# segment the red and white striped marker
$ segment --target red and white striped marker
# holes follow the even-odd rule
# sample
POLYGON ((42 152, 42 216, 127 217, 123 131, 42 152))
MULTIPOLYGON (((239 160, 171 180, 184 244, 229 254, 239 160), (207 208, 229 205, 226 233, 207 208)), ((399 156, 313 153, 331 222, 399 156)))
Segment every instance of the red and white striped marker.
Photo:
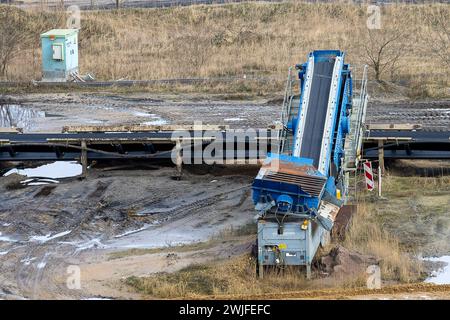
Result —
POLYGON ((372 166, 371 162, 367 161, 363 164, 364 169, 366 185, 368 190, 371 191, 374 189, 374 180, 373 175, 372 166))

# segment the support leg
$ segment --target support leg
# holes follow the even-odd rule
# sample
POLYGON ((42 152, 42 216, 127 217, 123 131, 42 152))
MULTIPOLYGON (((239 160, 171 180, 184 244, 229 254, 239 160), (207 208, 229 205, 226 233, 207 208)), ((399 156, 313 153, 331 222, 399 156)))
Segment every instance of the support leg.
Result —
POLYGON ((309 262, 306 266, 306 277, 307 279, 311 279, 311 265, 309 262))
POLYGON ((82 150, 81 153, 81 157, 80 161, 82 166, 82 178, 86 178, 87 176, 87 169, 88 163, 87 152, 86 147, 87 149, 87 145, 85 140, 82 140, 81 143, 82 150))
POLYGON ((378 174, 384 174, 385 170, 384 161, 384 150, 383 146, 384 144, 383 140, 378 140, 378 155, 379 161, 380 173, 378 174))
POLYGON ((182 154, 181 141, 179 140, 177 140, 176 145, 176 163, 178 179, 181 179, 182 173, 182 154))
POLYGON ((264 265, 258 263, 258 273, 259 279, 263 279, 264 273, 264 265))
POLYGON ((306 255, 306 278, 309 279, 311 278, 311 263, 312 257, 310 260, 310 256, 313 255, 312 250, 312 245, 313 247, 312 240, 312 236, 313 238, 312 231, 312 225, 311 221, 308 221, 308 227, 306 231, 306 241, 305 245, 306 255))

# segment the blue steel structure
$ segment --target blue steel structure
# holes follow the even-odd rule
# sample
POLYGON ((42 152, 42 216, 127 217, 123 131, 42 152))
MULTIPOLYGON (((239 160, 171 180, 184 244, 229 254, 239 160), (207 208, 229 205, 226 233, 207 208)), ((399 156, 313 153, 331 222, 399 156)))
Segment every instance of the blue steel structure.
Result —
POLYGON ((301 92, 299 100, 291 99, 286 103, 283 123, 285 128, 279 153, 269 154, 252 185, 254 203, 258 212, 258 261, 260 278, 265 266, 305 265, 308 279, 311 274, 311 264, 320 243, 324 244, 329 238, 329 231, 332 229, 335 217, 345 201, 346 190, 345 175, 343 170, 345 153, 344 148, 346 136, 349 132, 352 103, 352 78, 349 65, 344 63, 344 53, 336 50, 322 50, 311 52, 306 63, 297 66, 301 92))

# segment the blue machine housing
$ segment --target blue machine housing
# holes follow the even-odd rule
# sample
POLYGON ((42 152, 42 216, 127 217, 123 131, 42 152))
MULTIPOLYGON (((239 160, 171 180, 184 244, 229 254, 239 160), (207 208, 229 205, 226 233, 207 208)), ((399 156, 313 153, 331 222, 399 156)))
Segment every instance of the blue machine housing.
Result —
POLYGON ((271 265, 305 265, 308 278, 311 273, 311 263, 319 245, 332 227, 337 213, 344 202, 340 196, 345 194, 344 185, 343 163, 345 139, 349 129, 349 117, 352 105, 352 82, 350 66, 344 63, 344 53, 337 50, 320 50, 309 53, 307 62, 297 66, 301 94, 298 105, 288 105, 289 113, 285 120, 284 126, 292 139, 292 145, 287 147, 284 143, 278 153, 269 153, 252 185, 252 197, 259 215, 258 226, 258 266, 271 265))
MULTIPOLYGON (((315 196, 302 188, 300 185, 290 183, 287 181, 282 181, 270 179, 259 179, 258 177, 253 181, 252 188, 253 189, 252 198, 255 204, 262 203, 274 203, 278 205, 278 203, 283 202, 283 195, 289 196, 292 200, 290 211, 298 214, 309 213, 311 208, 317 208, 319 204, 319 198, 322 196, 323 190, 320 190, 320 194, 315 196)), ((297 169, 306 173, 307 175, 325 183, 326 177, 319 172, 313 166, 313 160, 305 158, 298 158, 282 154, 274 154, 269 153, 262 166, 262 170, 264 173, 264 168, 272 167, 273 162, 277 161, 282 165, 288 164, 290 168, 297 169)))
MULTIPOLYGON (((286 124, 286 127, 294 132, 294 141, 302 131, 298 129, 303 106, 307 105, 306 90, 305 86, 309 85, 306 80, 308 68, 312 63, 316 64, 322 61, 327 61, 331 58, 341 57, 338 77, 334 111, 331 115, 331 128, 332 134, 329 139, 330 146, 326 154, 321 156, 326 158, 323 172, 319 172, 316 159, 305 158, 300 151, 299 157, 292 154, 296 151, 292 150, 286 154, 269 154, 258 175, 252 184, 254 204, 274 202, 277 206, 281 195, 287 195, 293 199, 291 211, 295 213, 313 213, 318 209, 321 199, 326 195, 335 203, 339 203, 337 196, 337 188, 344 150, 345 135, 349 132, 349 110, 352 105, 352 79, 349 65, 343 63, 344 53, 337 50, 319 50, 309 53, 309 62, 303 64, 298 67, 301 92, 299 105, 297 107, 299 116, 294 118, 286 124), (314 192, 310 192, 300 183, 292 183, 293 179, 290 175, 287 179, 272 179, 264 173, 273 161, 278 161, 280 172, 288 165, 290 174, 296 172, 311 184, 317 184, 314 192)), ((319 88, 317 92, 328 97, 328 93, 321 92, 319 88)), ((322 146, 314 146, 318 149, 322 146)), ((310 142, 305 140, 304 144, 310 142)), ((310 109, 316 106, 309 106, 310 109)), ((268 206, 258 206, 266 208, 268 206)))

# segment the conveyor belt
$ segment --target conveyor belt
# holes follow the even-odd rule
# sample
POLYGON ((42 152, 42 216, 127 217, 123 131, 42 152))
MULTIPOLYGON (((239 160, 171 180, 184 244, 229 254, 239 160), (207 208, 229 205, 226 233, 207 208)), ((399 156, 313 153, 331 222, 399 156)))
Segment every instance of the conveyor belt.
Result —
MULTIPOLYGON (((25 134, 9 133, 0 133, 0 161, 47 160, 77 160, 80 155, 80 150, 54 146, 68 143, 80 146, 81 140, 86 140, 91 148, 112 152, 121 152, 130 156, 135 155, 144 155, 153 154, 155 158, 170 158, 170 153, 157 155, 157 153, 172 149, 174 143, 171 139, 171 132, 125 132, 121 133, 32 133, 25 134)), ((412 131, 372 130, 364 136, 363 158, 378 158, 378 140, 383 140, 385 151, 385 158, 398 158, 409 159, 414 158, 450 159, 450 131, 412 131)), ((100 159, 123 158, 119 155, 104 154, 93 152, 88 152, 89 159, 100 159)), ((259 147, 259 139, 254 142, 259 147)), ((246 158, 254 158, 247 153, 246 158)), ((259 152, 258 156, 265 156, 259 152)))
POLYGON ((313 165, 317 168, 320 155, 325 122, 333 70, 335 61, 331 60, 329 61, 319 61, 314 63, 314 70, 309 102, 306 117, 305 128, 303 134, 303 142, 301 147, 300 156, 306 158, 313 159, 313 165))
POLYGON ((417 142, 436 142, 445 141, 450 142, 450 131, 435 131, 427 130, 429 131, 419 130, 414 131, 406 130, 399 131, 391 130, 371 130, 366 133, 364 138, 366 141, 382 139, 385 140, 399 140, 410 139, 417 142))
POLYGON ((215 147, 226 150, 222 158, 228 160, 250 159, 255 160, 264 158, 267 152, 271 152, 272 148, 278 149, 278 131, 255 129, 256 136, 252 135, 245 136, 245 132, 232 130, 221 131, 222 139, 219 134, 215 135, 209 131, 199 132, 185 132, 180 136, 177 131, 149 132, 91 132, 69 133, 0 133, 0 161, 75 160, 80 158, 82 140, 86 142, 88 148, 87 153, 89 159, 115 159, 133 158, 171 159, 171 152, 175 145, 176 139, 181 138, 184 150, 189 151, 193 158, 203 159, 211 153, 202 154, 205 146, 211 144, 215 147))
POLYGON ((151 139, 152 140, 158 139, 165 140, 170 140, 172 132, 132 132, 90 133, 86 133, 32 133, 22 134, 0 133, 0 141, 10 141, 13 143, 27 142, 40 143, 48 142, 48 140, 78 140, 80 141, 84 139, 93 141, 96 140, 126 140, 130 141, 151 139))
POLYGON ((368 159, 377 159, 379 155, 378 149, 380 148, 379 142, 382 142, 385 159, 450 159, 450 131, 424 131, 420 130, 414 131, 404 130, 400 131, 386 130, 371 130, 366 133, 364 139, 363 158, 368 159))

